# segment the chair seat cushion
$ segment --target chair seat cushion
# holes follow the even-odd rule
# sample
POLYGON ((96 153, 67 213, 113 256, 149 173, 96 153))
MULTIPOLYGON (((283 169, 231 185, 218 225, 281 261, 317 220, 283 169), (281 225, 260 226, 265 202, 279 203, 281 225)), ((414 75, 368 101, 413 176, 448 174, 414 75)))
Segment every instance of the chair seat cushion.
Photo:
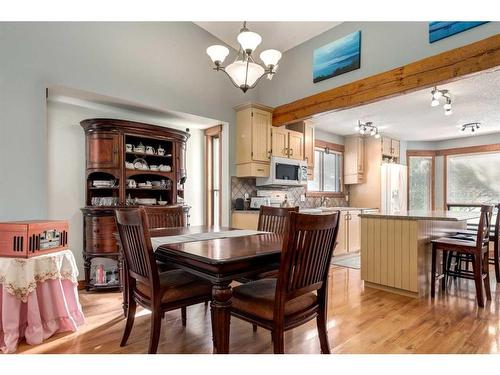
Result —
MULTIPOLYGON (((206 296, 208 300, 211 296, 212 285, 211 283, 188 272, 179 269, 159 273, 160 283, 161 302, 164 304, 185 299, 206 296)), ((151 292, 149 286, 141 283, 137 282, 137 290, 143 295, 151 299, 151 292)))
MULTIPOLYGON (((277 279, 273 278, 268 278, 254 281, 238 286, 233 289, 232 306, 234 310, 243 312, 247 315, 252 315, 265 320, 273 320, 275 296, 277 279)), ((317 303, 317 297, 315 293, 310 292, 285 303, 285 316, 289 316, 304 310, 312 306, 317 303)))

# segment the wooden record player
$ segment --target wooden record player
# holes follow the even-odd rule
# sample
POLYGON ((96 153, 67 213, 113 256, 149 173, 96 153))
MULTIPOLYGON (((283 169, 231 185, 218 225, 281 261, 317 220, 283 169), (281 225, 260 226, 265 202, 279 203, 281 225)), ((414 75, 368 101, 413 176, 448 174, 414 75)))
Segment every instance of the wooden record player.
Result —
POLYGON ((59 251, 67 249, 68 239, 68 225, 67 221, 34 220, 32 221, 4 222, 0 224, 0 257, 7 257, 26 258, 59 251))

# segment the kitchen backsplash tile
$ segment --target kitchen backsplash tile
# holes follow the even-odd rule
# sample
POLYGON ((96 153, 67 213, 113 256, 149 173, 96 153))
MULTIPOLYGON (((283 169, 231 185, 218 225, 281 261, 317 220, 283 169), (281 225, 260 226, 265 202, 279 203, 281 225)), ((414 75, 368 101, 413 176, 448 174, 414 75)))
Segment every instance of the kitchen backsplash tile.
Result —
MULTIPOLYGON (((234 202, 236 198, 244 198, 245 192, 250 196, 256 196, 257 190, 255 182, 255 178, 240 178, 233 176, 231 179, 231 193, 232 207, 234 207, 234 202)), ((307 188, 303 187, 293 187, 280 190, 278 191, 286 194, 288 199, 292 204, 297 205, 302 208, 312 208, 321 206, 321 197, 306 197, 303 203, 300 199, 301 195, 305 194, 307 188)), ((347 206, 346 198, 328 198, 324 204, 326 206, 347 206)), ((276 189, 264 189, 267 190, 271 190, 276 191, 276 189)), ((259 190, 265 190, 260 188, 259 188, 259 190)))

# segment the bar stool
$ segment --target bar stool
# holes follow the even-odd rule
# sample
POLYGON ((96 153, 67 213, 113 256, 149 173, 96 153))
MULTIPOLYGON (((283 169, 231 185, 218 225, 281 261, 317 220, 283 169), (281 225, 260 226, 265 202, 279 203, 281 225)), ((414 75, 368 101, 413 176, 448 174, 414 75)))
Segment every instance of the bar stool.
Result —
MULTIPOLYGON (((493 243, 493 257, 489 259, 489 264, 494 265, 496 282, 500 284, 500 259, 499 252, 500 216, 500 203, 495 206, 497 214, 494 226, 490 227, 490 234, 489 241, 493 243)), ((448 274, 455 277, 453 278, 460 277, 463 272, 467 272, 473 259, 468 255, 454 253, 448 258, 447 269, 448 274), (455 264, 454 271, 451 270, 452 260, 455 259, 455 264), (465 268, 461 267, 465 261, 465 268)), ((471 241, 475 241, 477 236, 477 230, 464 230, 458 232, 449 238, 468 240, 471 241)))
POLYGON ((484 299, 482 285, 483 281, 487 299, 491 301, 491 294, 489 282, 488 261, 489 231, 492 216, 493 206, 483 205, 481 208, 481 214, 475 243, 474 241, 445 237, 443 237, 432 241, 431 291, 431 298, 435 298, 435 289, 436 279, 441 279, 441 288, 443 292, 446 290, 448 253, 455 252, 458 254, 464 254, 472 256, 473 271, 472 274, 463 274, 461 277, 474 279, 475 283, 477 302, 480 307, 484 307, 484 299), (443 261, 442 263, 443 273, 436 277, 437 252, 443 251, 443 261))

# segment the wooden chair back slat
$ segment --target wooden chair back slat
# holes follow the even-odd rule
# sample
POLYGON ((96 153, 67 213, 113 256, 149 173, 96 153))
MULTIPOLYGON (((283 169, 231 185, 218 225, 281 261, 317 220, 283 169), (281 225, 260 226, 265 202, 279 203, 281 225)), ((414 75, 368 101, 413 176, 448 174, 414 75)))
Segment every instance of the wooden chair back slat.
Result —
POLYGON ((125 254, 128 273, 129 277, 149 286, 152 287, 159 285, 159 279, 157 266, 154 257, 148 225, 146 213, 143 209, 117 209, 115 212, 118 231, 124 254, 125 254))
POLYGON ((278 234, 284 234, 287 228, 289 217, 290 212, 299 212, 299 206, 288 208, 281 208, 266 206, 261 206, 259 213, 258 230, 272 232, 278 234))
POLYGON ((332 257, 338 231, 339 211, 326 215, 313 215, 301 214, 294 212, 290 213, 289 230, 285 236, 282 251, 282 256, 277 285, 277 303, 283 303, 300 295, 326 286, 330 261, 332 257))
MULTIPOLYGON (((485 246, 488 246, 490 234, 491 219, 493 210, 493 206, 489 205, 481 205, 481 214, 479 223, 478 228, 476 242, 476 246, 479 250, 485 246)), ((498 217, 497 219, 498 222, 498 217)), ((498 212, 497 215, 498 216, 498 212)))
POLYGON ((185 218, 183 206, 179 206, 159 207, 144 207, 148 221, 149 228, 152 229, 162 228, 185 227, 185 218))

